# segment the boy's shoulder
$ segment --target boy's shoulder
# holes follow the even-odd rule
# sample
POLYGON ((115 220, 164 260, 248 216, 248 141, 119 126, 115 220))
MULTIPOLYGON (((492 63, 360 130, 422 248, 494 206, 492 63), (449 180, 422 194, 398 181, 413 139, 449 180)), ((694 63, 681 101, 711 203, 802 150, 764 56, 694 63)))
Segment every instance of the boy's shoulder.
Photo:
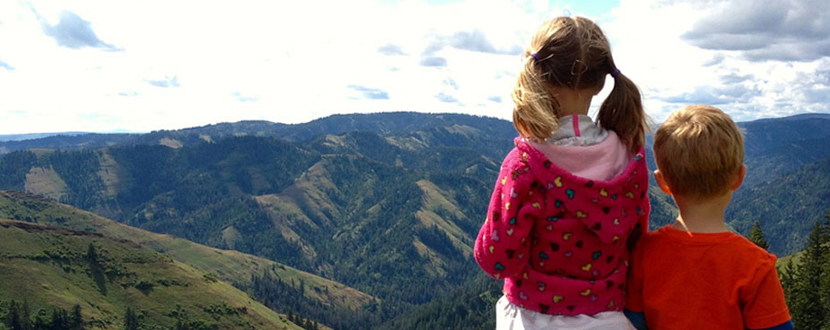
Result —
POLYGON ((734 243, 735 247, 734 246, 735 251, 743 257, 752 260, 774 267, 777 259, 776 255, 775 255, 760 247, 742 235, 735 234, 736 238, 734 243))
POLYGON ((727 259, 731 262, 740 260, 743 265, 754 264, 774 267, 777 257, 739 234, 731 232, 712 234, 700 234, 688 233, 666 226, 657 230, 647 232, 641 239, 638 251, 665 251, 670 250, 685 254, 704 253, 709 250, 705 246, 715 246, 722 251, 727 251, 729 253, 709 254, 708 257, 727 259), (678 246, 686 246, 691 248, 676 249, 678 246), (700 247, 703 249, 696 249, 691 247, 700 247))

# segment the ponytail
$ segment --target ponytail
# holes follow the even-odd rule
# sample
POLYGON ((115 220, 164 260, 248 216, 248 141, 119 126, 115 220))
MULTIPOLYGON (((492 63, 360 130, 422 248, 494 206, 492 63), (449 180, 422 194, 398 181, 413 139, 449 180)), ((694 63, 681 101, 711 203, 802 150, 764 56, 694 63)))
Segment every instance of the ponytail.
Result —
MULTIPOLYGON (((640 91, 632 81, 615 69, 613 76, 615 81, 613 89, 601 106, 597 118, 602 127, 614 131, 624 142, 632 153, 636 153, 639 149, 645 145, 645 132, 651 130, 648 126, 648 118, 643 109, 640 91)), ((613 61, 610 57, 609 51, 609 60, 612 68, 614 68, 613 61)))
POLYGON ((559 102, 552 94, 552 88, 565 88, 577 90, 590 89, 601 89, 608 74, 613 72, 612 76, 615 80, 614 87, 607 99, 601 105, 597 119, 600 125, 606 129, 614 131, 634 154, 645 144, 645 133, 648 128, 647 117, 643 109, 640 91, 634 83, 616 70, 609 43, 601 29, 591 20, 580 17, 559 17, 546 22, 536 31, 525 55, 524 65, 521 69, 512 96, 515 106, 513 113, 513 121, 516 128, 524 138, 540 141, 547 139, 559 126, 558 119, 562 112, 559 102))
POLYGON ((558 127, 558 112, 559 104, 549 91, 549 85, 542 76, 541 72, 537 67, 535 57, 526 55, 524 66, 519 74, 512 96, 515 106, 513 113, 513 123, 520 135, 527 139, 540 142, 548 138, 558 127))

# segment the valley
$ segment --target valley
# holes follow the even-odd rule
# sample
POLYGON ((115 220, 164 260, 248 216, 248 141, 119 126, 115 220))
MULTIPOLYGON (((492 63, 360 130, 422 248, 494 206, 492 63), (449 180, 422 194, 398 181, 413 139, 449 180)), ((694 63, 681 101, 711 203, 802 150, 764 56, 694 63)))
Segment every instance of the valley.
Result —
MULTIPOLYGON (((301 314, 334 329, 428 329, 427 325, 452 327, 457 323, 479 328, 499 293, 497 282, 486 279, 471 257, 471 250, 503 156, 511 149, 515 130, 510 122, 491 118, 446 114, 384 113, 365 115, 338 115, 296 125, 261 122, 241 122, 143 134, 96 134, 48 137, 32 140, 0 142, 0 189, 9 191, 0 195, 0 218, 101 235, 106 239, 125 240, 236 287, 282 314, 301 314), (270 305, 281 294, 299 302, 290 307, 270 305), (459 296, 472 303, 456 306, 448 316, 448 307, 458 303, 459 296), (29 207, 39 197, 46 206, 29 207)), ((739 123, 745 131, 749 172, 745 184, 736 194, 727 216, 733 229, 746 235, 755 219, 760 221, 773 252, 784 255, 801 250, 813 223, 830 210, 830 115, 804 115, 739 123)), ((650 189, 653 228, 671 222, 675 214, 672 201, 656 189, 650 189)))

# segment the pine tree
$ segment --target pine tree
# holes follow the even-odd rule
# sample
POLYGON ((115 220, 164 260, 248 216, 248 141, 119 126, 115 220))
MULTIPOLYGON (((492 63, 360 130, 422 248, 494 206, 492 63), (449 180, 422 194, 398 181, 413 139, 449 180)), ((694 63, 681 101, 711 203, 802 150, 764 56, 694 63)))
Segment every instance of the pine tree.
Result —
POLYGON ((802 258, 798 279, 797 295, 799 296, 792 307, 793 311, 793 321, 798 329, 823 329, 827 322, 825 311, 825 307, 822 303, 822 280, 824 271, 825 249, 822 245, 824 239, 822 233, 822 226, 816 221, 813 231, 809 234, 807 247, 802 258))
POLYGON ((52 317, 49 328, 51 330, 64 330, 66 327, 65 321, 61 312, 57 309, 53 309, 52 317))
POLYGON ((749 236, 749 240, 765 250, 769 250, 769 245, 765 238, 762 229, 758 220, 755 220, 754 224, 750 231, 749 236))
POLYGON ((789 306, 792 312, 793 307, 797 304, 796 300, 799 296, 797 290, 798 266, 794 264, 792 258, 790 258, 785 265, 782 270, 779 271, 779 276, 784 293, 787 306, 789 306))
POLYGON ((12 300, 9 307, 9 311, 6 317, 6 325, 9 330, 23 330, 23 326, 21 320, 19 308, 16 302, 12 300))
POLYGON ((97 263, 98 259, 97 251, 96 251, 95 247, 91 242, 88 246, 88 250, 86 255, 86 259, 90 262, 93 263, 97 263))
POLYGON ((81 313, 81 309, 80 305, 76 304, 73 308, 72 314, 69 317, 69 326, 71 330, 83 330, 83 318, 81 313))
POLYGON ((138 330, 139 328, 139 324, 138 319, 136 315, 132 309, 128 307, 124 318, 124 329, 127 330, 138 330))
POLYGON ((44 319, 39 315, 36 315, 33 327, 33 329, 38 330, 47 330, 49 329, 48 325, 44 319))
MULTIPOLYGON (((824 220, 825 220, 821 237, 821 245, 823 248, 823 265, 821 265, 823 271, 822 274, 823 274, 820 285, 820 296, 824 309, 824 317, 830 317, 830 212, 824 216, 824 220)), ((825 322, 823 330, 830 330, 830 320, 825 320, 825 322)))
POLYGON ((30 320, 31 316, 30 313, 30 308, 28 303, 29 302, 24 300, 24 302, 22 308, 21 321, 21 325, 23 330, 31 330, 31 325, 30 320))

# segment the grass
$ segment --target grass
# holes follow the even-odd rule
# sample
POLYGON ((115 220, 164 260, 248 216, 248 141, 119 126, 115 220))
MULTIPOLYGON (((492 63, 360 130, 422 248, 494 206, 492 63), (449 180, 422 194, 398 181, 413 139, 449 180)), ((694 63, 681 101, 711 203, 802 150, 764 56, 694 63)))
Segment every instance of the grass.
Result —
POLYGON ((69 229, 0 219, 0 290, 0 301, 7 304, 11 300, 26 301, 36 314, 40 310, 50 311, 54 306, 70 310, 76 304, 80 306, 89 327, 96 329, 121 329, 126 308, 130 307, 143 316, 147 325, 157 324, 168 328, 176 323, 175 313, 186 313, 188 321, 201 321, 207 324, 214 324, 221 329, 300 329, 285 318, 253 300, 226 282, 211 280, 202 271, 133 242, 69 229), (95 247, 98 257, 93 264, 86 255, 90 245, 95 247))
POLYGON ((416 183, 425 195, 422 208, 416 212, 416 216, 424 226, 428 226, 436 225, 448 234, 454 246, 460 249, 467 256, 472 256, 472 247, 464 243, 464 241, 472 241, 472 238, 468 235, 452 221, 443 218, 435 211, 448 213, 458 218, 467 218, 446 196, 448 194, 429 181, 425 180, 421 180, 416 183))
POLYGON ((54 225, 65 226, 74 230, 98 233, 110 239, 132 243, 164 255, 186 268, 208 275, 224 282, 247 285, 253 275, 268 272, 288 283, 294 282, 298 288, 301 280, 309 290, 305 290, 306 296, 326 304, 355 309, 369 303, 373 302, 375 298, 345 285, 268 260, 239 252, 211 248, 169 235, 157 234, 132 227, 80 210, 33 196, 19 193, 0 191, 0 217, 32 221, 54 225))

